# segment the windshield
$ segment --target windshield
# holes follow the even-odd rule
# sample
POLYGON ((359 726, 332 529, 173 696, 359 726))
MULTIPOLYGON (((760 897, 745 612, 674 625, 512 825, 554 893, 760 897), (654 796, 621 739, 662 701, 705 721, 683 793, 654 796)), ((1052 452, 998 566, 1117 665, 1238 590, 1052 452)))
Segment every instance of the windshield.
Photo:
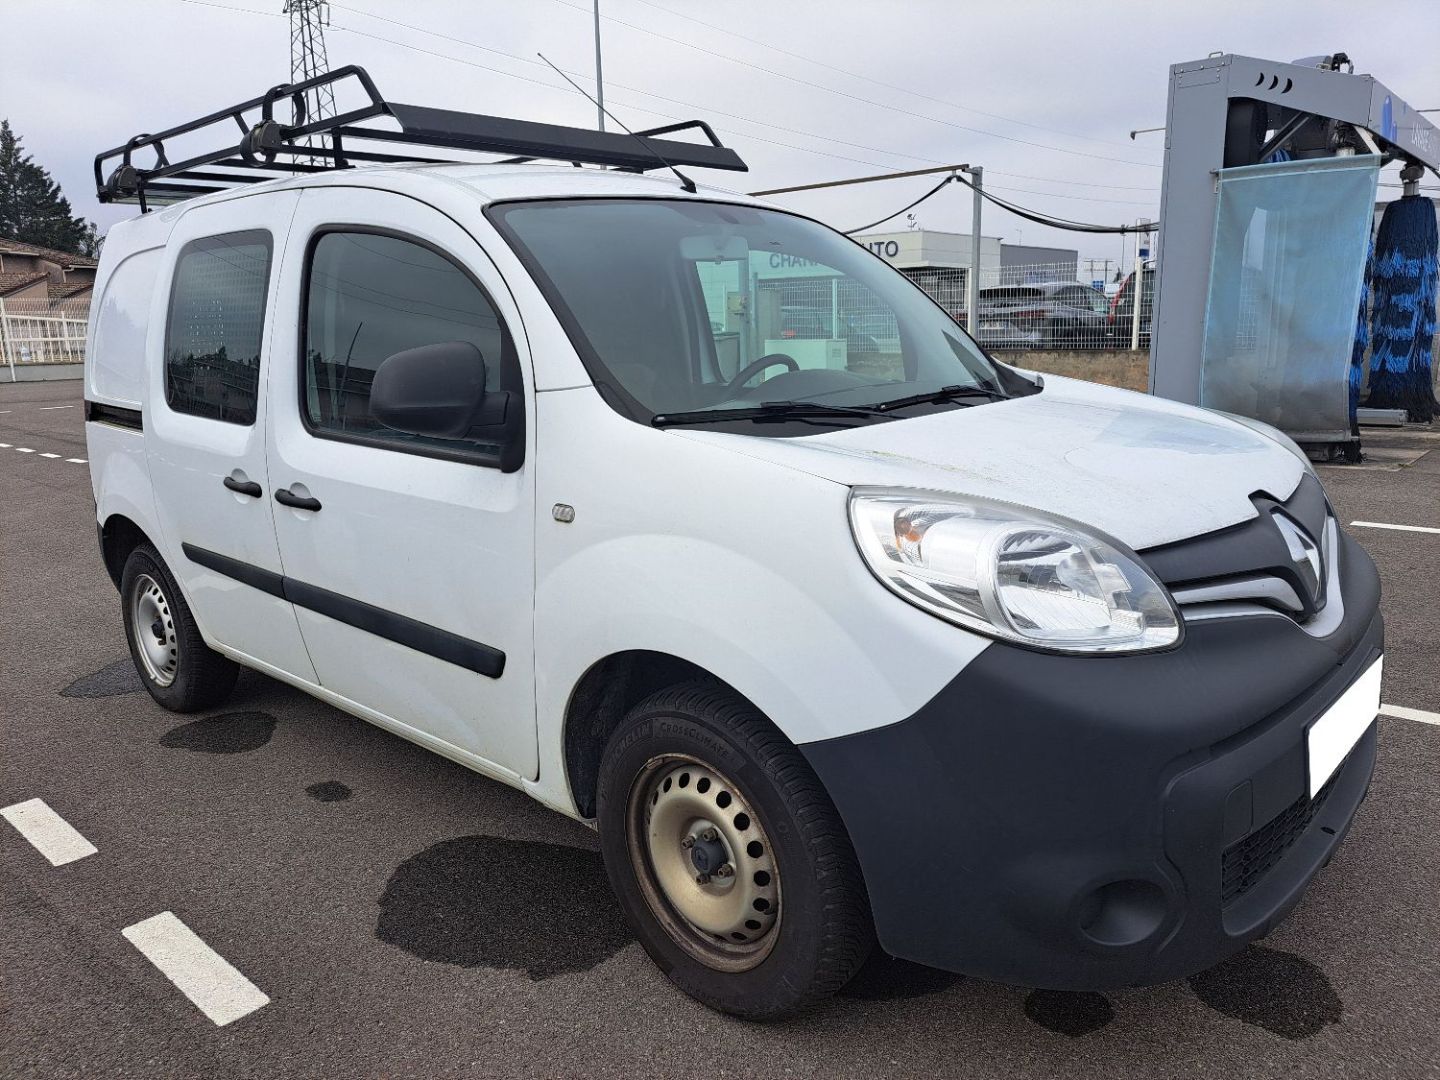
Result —
POLYGON ((768 209, 688 200, 586 199, 496 204, 488 213, 531 270, 564 324, 600 392, 617 410, 641 422, 669 422, 703 412, 695 422, 752 419, 748 414, 784 406, 813 422, 826 406, 837 423, 857 423, 871 406, 902 402, 920 409, 950 407, 1032 391, 1035 387, 991 362, 943 310, 889 265, 843 235, 802 217, 768 209), (929 394, 935 401, 905 402, 929 394))

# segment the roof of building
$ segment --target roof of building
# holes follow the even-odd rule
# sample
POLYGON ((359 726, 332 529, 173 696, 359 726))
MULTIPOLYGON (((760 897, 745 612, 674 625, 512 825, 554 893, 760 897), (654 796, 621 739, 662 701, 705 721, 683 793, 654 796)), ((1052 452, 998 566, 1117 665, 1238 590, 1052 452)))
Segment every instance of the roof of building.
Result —
POLYGON ((97 260, 90 257, 43 247, 7 238, 0 237, 0 254, 12 253, 42 258, 56 263, 64 267, 97 267, 97 260))
POLYGON ((56 300, 70 299, 93 290, 94 282, 88 279, 79 281, 58 283, 54 282, 49 282, 47 287, 49 300, 56 300))
POLYGON ((4 296, 47 279, 48 275, 45 270, 37 271, 17 271, 0 273, 0 297, 4 296))

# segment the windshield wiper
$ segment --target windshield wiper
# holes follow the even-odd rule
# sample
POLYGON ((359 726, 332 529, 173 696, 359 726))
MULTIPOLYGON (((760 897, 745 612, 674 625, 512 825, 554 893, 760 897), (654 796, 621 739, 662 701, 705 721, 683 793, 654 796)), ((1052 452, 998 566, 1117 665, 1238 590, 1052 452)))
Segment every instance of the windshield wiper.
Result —
POLYGON ((874 403, 867 408, 883 414, 894 410, 918 404, 943 403, 966 397, 982 397, 988 400, 1005 400, 1009 396, 997 387, 981 384, 972 385, 953 385, 942 387, 935 391, 874 403))
POLYGON ((736 420, 777 421, 791 419, 806 421, 813 419, 860 417, 871 419, 885 416, 887 410, 874 406, 846 406, 804 401, 768 401, 754 407, 727 409, 711 409, 657 414, 651 419, 652 426, 661 427, 722 422, 736 420))

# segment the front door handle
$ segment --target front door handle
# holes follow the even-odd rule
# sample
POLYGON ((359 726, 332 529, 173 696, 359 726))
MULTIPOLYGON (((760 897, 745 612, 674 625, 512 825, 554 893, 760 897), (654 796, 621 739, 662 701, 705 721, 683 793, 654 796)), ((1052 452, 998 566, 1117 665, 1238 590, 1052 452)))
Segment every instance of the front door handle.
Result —
POLYGON ((222 482, 226 488, 236 493, 254 498, 262 497, 263 491, 258 482, 238 480, 228 475, 223 478, 222 482))
POLYGON ((322 503, 313 497, 296 495, 289 488, 281 488, 276 490, 274 494, 275 500, 281 504, 292 508, 316 512, 322 509, 322 503))

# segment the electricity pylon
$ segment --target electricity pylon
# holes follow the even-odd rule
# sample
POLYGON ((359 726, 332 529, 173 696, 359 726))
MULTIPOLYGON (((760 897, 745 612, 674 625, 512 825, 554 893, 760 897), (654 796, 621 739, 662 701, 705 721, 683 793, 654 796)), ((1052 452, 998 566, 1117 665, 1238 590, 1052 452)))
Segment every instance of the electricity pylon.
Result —
MULTIPOLYGON (((282 10, 290 15, 290 39, 291 83, 297 83, 329 71, 324 30, 330 23, 329 3, 324 0, 285 0, 282 10)), ((337 115, 333 89, 326 85, 306 92, 307 123, 337 115)), ((311 136, 306 139, 306 145, 319 148, 328 145, 323 136, 311 136)), ((311 158, 310 163, 316 163, 324 159, 311 158)))

